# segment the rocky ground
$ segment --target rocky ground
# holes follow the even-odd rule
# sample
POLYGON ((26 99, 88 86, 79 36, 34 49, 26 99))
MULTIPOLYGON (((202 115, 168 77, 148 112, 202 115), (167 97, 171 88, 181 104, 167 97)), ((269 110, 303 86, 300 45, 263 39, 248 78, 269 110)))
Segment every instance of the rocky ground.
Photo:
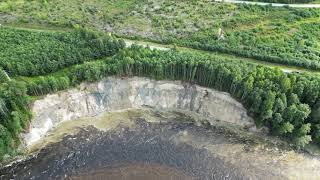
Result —
POLYGON ((227 93, 222 92, 179 81, 157 81, 146 78, 137 77, 129 78, 123 78, 109 77, 99 82, 93 83, 84 83, 78 88, 46 96, 44 99, 39 100, 34 103, 33 110, 35 116, 32 122, 30 133, 24 135, 24 140, 27 144, 31 144, 39 139, 47 133, 53 127, 60 122, 82 118, 96 116, 105 112, 110 112, 130 108, 153 107, 159 109, 175 109, 195 112, 204 116, 212 120, 219 120, 229 122, 243 126, 251 127, 254 126, 253 120, 248 116, 245 108, 227 93))

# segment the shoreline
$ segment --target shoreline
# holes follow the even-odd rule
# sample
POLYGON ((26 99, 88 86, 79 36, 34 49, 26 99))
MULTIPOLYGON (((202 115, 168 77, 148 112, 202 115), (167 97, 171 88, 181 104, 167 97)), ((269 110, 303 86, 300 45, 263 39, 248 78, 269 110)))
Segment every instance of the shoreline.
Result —
MULTIPOLYGON (((238 126, 233 126, 229 123, 218 121, 214 124, 209 125, 205 117, 190 112, 166 110, 158 110, 150 108, 132 109, 106 113, 102 116, 62 122, 45 136, 34 151, 31 152, 31 157, 23 161, 13 163, 8 167, 3 167, 0 172, 6 169, 16 168, 28 166, 41 160, 46 161, 45 156, 50 156, 50 154, 63 153, 66 159, 71 153, 55 148, 71 143, 70 147, 76 152, 73 148, 85 146, 92 147, 87 139, 93 137, 99 139, 103 138, 102 134, 110 134, 112 138, 111 142, 118 143, 122 141, 134 143, 138 147, 145 147, 144 143, 155 145, 153 141, 161 136, 165 136, 162 139, 179 146, 187 146, 195 151, 204 151, 210 154, 206 155, 220 159, 225 163, 229 164, 250 177, 254 177, 251 171, 257 171, 262 178, 266 173, 271 172, 275 173, 273 177, 285 177, 289 178, 309 177, 309 179, 315 179, 316 172, 309 174, 310 171, 315 164, 320 163, 320 160, 303 153, 298 153, 283 145, 281 140, 275 141, 275 138, 262 133, 251 132, 238 126), (143 138, 138 141, 132 141, 130 137, 122 139, 122 133, 127 132, 137 133, 134 137, 139 137, 145 130, 150 128, 147 132, 156 133, 147 139, 143 138), (299 169, 297 164, 306 165, 304 170, 299 169), (158 134, 167 131, 172 133, 158 134), (242 165, 245 162, 247 163, 243 168, 242 165), (245 170, 250 167, 250 171, 245 170), (297 170, 300 173, 296 174, 297 170), (88 135, 82 135, 83 133, 88 135), (280 168, 280 170, 275 169, 280 168)), ((135 146, 127 145, 129 149, 135 146)), ((86 152, 84 149, 79 152, 86 152)), ((53 163, 49 161, 46 163, 53 163)))

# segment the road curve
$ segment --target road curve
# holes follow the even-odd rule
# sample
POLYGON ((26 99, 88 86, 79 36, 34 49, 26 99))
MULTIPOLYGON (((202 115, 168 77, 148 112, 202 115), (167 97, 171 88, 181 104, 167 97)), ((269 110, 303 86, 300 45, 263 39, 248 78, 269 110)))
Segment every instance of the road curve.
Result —
POLYGON ((285 7, 302 8, 320 8, 320 4, 290 4, 274 3, 258 2, 249 1, 233 0, 215 0, 215 2, 232 3, 243 4, 247 4, 258 5, 265 6, 270 5, 274 7, 285 7))

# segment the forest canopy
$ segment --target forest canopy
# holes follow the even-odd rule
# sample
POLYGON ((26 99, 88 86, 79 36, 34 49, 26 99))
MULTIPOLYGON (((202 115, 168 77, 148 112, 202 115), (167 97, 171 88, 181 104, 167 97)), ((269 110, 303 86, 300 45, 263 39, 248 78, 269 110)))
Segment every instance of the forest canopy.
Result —
POLYGON ((35 32, 5 27, 0 27, 0 67, 12 76, 22 75, 23 76, 31 76, 42 75, 53 72, 66 67, 88 61, 97 59, 103 57, 113 55, 126 46, 123 41, 117 40, 109 36, 80 28, 67 32, 62 32, 58 33, 54 32, 35 32))

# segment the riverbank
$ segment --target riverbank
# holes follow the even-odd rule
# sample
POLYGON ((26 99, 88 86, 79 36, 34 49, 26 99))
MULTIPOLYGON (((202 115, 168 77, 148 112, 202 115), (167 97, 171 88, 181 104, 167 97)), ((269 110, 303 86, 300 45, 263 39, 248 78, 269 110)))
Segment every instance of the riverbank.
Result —
POLYGON ((94 83, 82 83, 79 87, 58 93, 49 95, 42 99, 35 101, 32 110, 35 115, 31 123, 30 133, 25 134, 23 137, 24 141, 27 145, 31 145, 45 135, 48 131, 61 122, 87 117, 93 117, 101 114, 101 113, 114 111, 131 108, 153 107, 159 109, 171 109, 195 112, 213 120, 219 120, 236 124, 244 127, 251 128, 255 126, 253 120, 247 115, 247 111, 241 104, 232 98, 230 94, 179 81, 157 81, 147 78, 138 77, 126 78, 108 77, 101 81, 94 83))
POLYGON ((28 153, 32 156, 24 161, 17 162, 8 167, 0 169, 3 179, 8 179, 14 177, 19 180, 28 178, 39 179, 43 178, 50 179, 62 178, 67 179, 87 179, 91 177, 109 178, 114 177, 133 177, 140 173, 140 179, 146 179, 151 176, 148 172, 159 172, 153 176, 161 180, 171 176, 182 179, 241 179, 316 179, 320 176, 319 172, 320 162, 318 158, 301 153, 297 153, 293 151, 280 141, 262 134, 251 132, 239 126, 221 121, 216 121, 209 127, 206 118, 195 113, 167 110, 158 110, 151 108, 132 109, 106 113, 96 117, 86 118, 63 122, 53 129, 37 143, 29 147, 28 153), (124 168, 129 170, 124 172, 124 168))

